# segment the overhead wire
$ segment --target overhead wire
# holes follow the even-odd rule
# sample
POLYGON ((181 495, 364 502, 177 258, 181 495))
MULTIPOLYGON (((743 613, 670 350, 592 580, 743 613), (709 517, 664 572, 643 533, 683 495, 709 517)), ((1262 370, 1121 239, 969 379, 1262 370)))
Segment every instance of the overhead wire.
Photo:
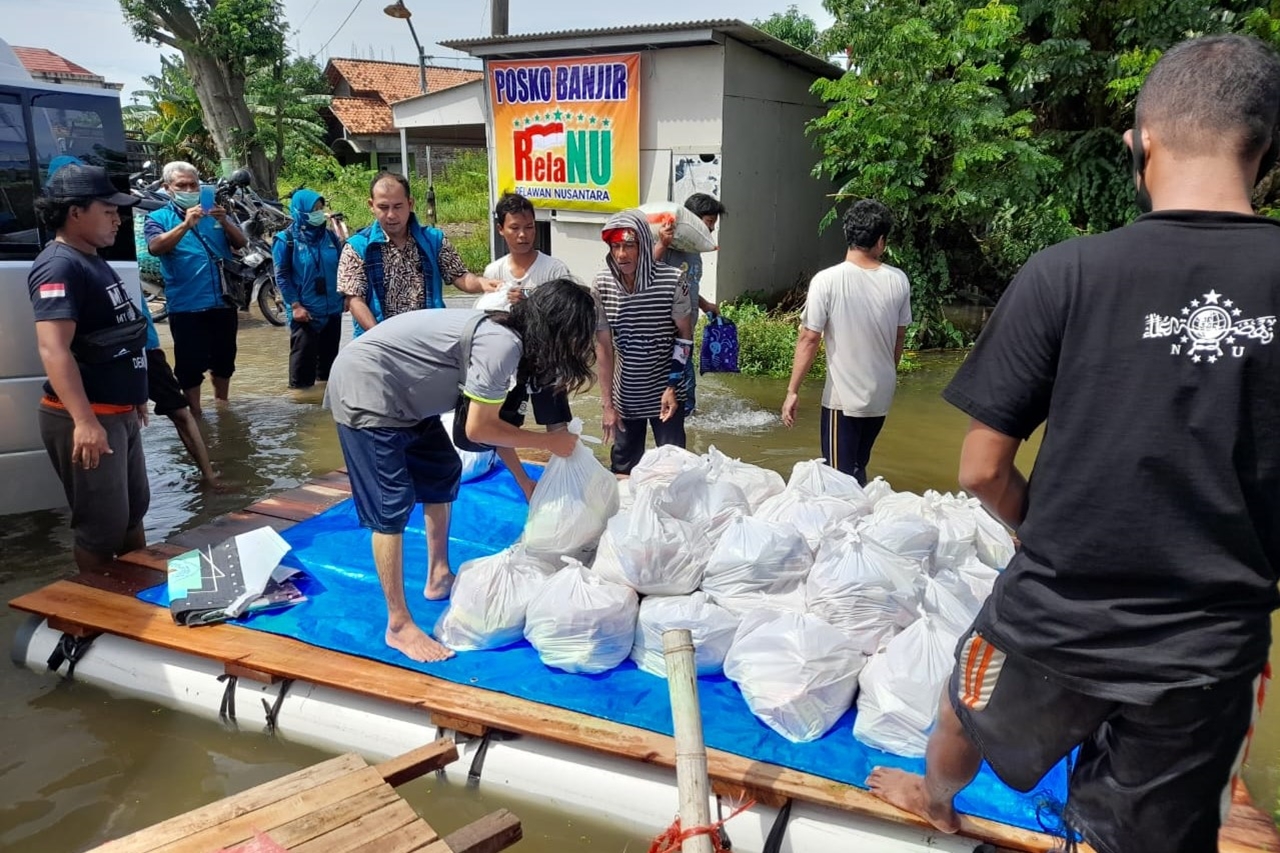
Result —
POLYGON ((339 34, 362 4, 363 0, 357 0, 348 14, 343 20, 337 29, 315 54, 322 54, 332 42, 339 34))

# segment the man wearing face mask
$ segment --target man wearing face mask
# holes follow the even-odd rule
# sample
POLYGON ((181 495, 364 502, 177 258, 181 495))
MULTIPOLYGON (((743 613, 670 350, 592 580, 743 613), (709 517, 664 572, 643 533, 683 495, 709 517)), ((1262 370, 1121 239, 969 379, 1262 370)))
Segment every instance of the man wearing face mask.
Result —
POLYGON ((238 311, 224 300, 218 261, 233 259, 231 250, 245 247, 247 239, 225 209, 216 205, 205 211, 200 202, 200 180, 196 168, 188 163, 176 161, 165 164, 161 179, 173 202, 149 215, 143 226, 149 252, 160 259, 169 313, 169 323, 174 343, 174 373, 187 397, 193 416, 201 416, 201 388, 206 371, 210 374, 216 401, 227 402, 230 380, 235 369, 238 311))
POLYGON ((1136 102, 1135 127, 1127 133, 1143 215, 1125 228, 1056 245, 1032 257, 1019 273, 943 397, 971 416, 961 455, 959 483, 1017 532, 1022 544, 956 651, 957 662, 929 739, 926 777, 878 767, 868 781, 874 793, 952 833, 960 828, 952 801, 985 759, 1009 785, 1025 792, 1078 745, 1064 818, 1099 853, 1196 853, 1217 850, 1220 821, 1254 716, 1271 640, 1270 616, 1280 603, 1280 347, 1274 333, 1280 310, 1280 222, 1252 214, 1251 189, 1272 164, 1280 106, 1280 58, 1265 44, 1243 36, 1215 36, 1186 41, 1168 50, 1147 76, 1136 102), (1030 481, 1014 465, 1020 445, 1041 425, 1046 428, 1030 481))
POLYGON ((337 290, 338 259, 347 232, 340 218, 329 219, 324 198, 313 190, 302 188, 293 193, 290 206, 294 221, 288 229, 277 234, 273 247, 273 258, 277 285, 284 300, 290 307, 289 322, 291 330, 289 373, 289 387, 295 389, 311 388, 317 380, 326 382, 339 349, 344 298, 337 290))

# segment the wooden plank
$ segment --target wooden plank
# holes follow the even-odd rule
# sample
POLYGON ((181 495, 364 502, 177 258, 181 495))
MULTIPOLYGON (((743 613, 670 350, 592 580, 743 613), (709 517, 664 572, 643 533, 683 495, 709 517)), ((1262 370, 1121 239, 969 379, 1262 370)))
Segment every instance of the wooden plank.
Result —
POLYGON ((177 535, 170 542, 187 550, 215 545, 233 536, 266 526, 271 527, 278 531, 284 530, 293 525, 293 521, 240 511, 227 514, 196 528, 177 535))
POLYGON ((346 754, 244 791, 240 793, 95 848, 95 853, 145 853, 191 834, 277 802, 368 766, 364 759, 354 754, 346 754))
POLYGON ((288 797, 184 836, 154 849, 156 853, 205 853, 248 840, 260 831, 277 840, 277 829, 311 812, 321 810, 385 784, 373 768, 367 766, 361 769, 346 773, 324 783, 307 788, 288 797))
MULTIPOLYGON (((664 767, 674 767, 674 748, 670 738, 585 715, 442 680, 397 667, 321 649, 293 640, 229 625, 203 626, 198 632, 174 624, 167 611, 139 601, 62 581, 13 600, 12 607, 44 616, 61 615, 92 628, 201 657, 241 663, 260 671, 302 680, 470 720, 495 728, 664 767)), ((710 775, 719 782, 772 792, 775 797, 795 799, 901 824, 924 827, 921 821, 886 804, 858 788, 711 749, 708 756, 710 775)), ((981 819, 964 817, 961 830, 967 836, 1012 849, 1037 853, 1053 848, 1052 837, 981 819)), ((1260 841, 1249 850, 1272 851, 1260 841)))
POLYGON ((753 800, 759 805, 774 808, 781 808, 788 798, 767 789, 756 787, 749 787, 733 782, 719 780, 712 778, 712 793, 723 798, 726 806, 736 807, 741 804, 753 800))
POLYGON ((347 474, 342 471, 336 471, 329 474, 314 478, 310 482, 311 484, 344 491, 349 494, 351 490, 350 483, 347 474))
POLYGON ((282 680, 281 676, 261 671, 234 661, 224 663, 224 670, 225 674, 265 684, 274 684, 282 680))
POLYGON ((446 836, 437 851, 435 844, 425 849, 433 853, 495 853, 506 849, 522 839, 522 826, 518 817, 506 809, 499 809, 446 836))
POLYGON ((440 836, 423 821, 419 820, 351 849, 350 853, 412 853, 438 841, 440 836))
MULTIPOLYGON (((359 820, 398 802, 404 803, 391 787, 383 783, 350 796, 345 796, 329 804, 314 808, 307 808, 292 819, 279 823, 268 831, 273 841, 292 851, 295 847, 328 835, 348 824, 359 820)), ((246 838, 252 838, 258 823, 245 828, 246 838)), ((256 818, 259 813, 247 815, 246 819, 256 818)), ((228 841, 219 839, 217 843, 226 846, 228 841)))
POLYGON ((402 799, 397 796, 393 802, 381 808, 363 815, 307 842, 289 845, 290 853, 341 853, 352 850, 421 820, 411 807, 402 799))
POLYGON ((437 712, 430 715, 431 723, 439 728, 454 731, 476 737, 482 737, 490 731, 489 727, 472 720, 437 712))
POLYGON ((152 569, 167 574, 169 560, 192 549, 169 543, 157 543, 119 556, 117 562, 125 563, 152 569))
POLYGON ((61 633, 69 635, 76 638, 81 638, 99 635, 101 632, 85 626, 57 616, 50 616, 47 621, 50 628, 61 633))
POLYGON ((386 782, 393 787, 397 787, 443 767, 458 759, 457 747, 451 738, 441 738, 431 743, 376 765, 375 768, 386 782))
POLYGON ((350 497, 350 489, 341 489, 314 483, 309 483, 300 487, 270 497, 248 507, 247 511, 299 521, 309 519, 336 504, 350 497))
POLYGON ((78 574, 70 578, 75 582, 118 594, 131 596, 142 590, 166 581, 167 572, 157 570, 132 564, 115 561, 108 569, 78 574))

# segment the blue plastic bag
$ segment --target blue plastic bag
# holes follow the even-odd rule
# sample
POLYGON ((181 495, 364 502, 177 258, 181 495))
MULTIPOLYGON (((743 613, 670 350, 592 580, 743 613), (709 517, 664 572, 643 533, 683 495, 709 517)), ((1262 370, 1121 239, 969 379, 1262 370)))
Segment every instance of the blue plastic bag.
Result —
POLYGON ((738 361, 738 336, 735 324, 718 314, 709 320, 704 329, 700 355, 700 373, 717 372, 739 372, 738 361))

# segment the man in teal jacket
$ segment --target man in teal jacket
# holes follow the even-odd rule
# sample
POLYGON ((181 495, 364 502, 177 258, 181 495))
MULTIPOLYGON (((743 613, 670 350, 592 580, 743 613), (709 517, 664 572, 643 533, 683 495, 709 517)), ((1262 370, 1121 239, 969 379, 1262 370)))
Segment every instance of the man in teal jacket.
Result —
POLYGON ((346 307, 353 315, 355 337, 383 320, 407 311, 444 307, 443 284, 447 282, 467 293, 478 293, 496 290, 502 283, 470 273, 456 250, 438 228, 421 225, 415 217, 409 183, 403 176, 383 171, 371 182, 369 206, 376 222, 350 237, 340 257, 337 275, 338 291, 346 298, 346 307))
POLYGON ((337 271, 342 242, 340 220, 331 220, 325 210, 326 200, 313 190, 303 188, 293 194, 290 207, 294 220, 289 228, 277 234, 273 247, 275 278, 282 297, 292 310, 288 316, 291 333, 289 369, 289 388, 310 389, 317 380, 327 382, 330 369, 339 349, 344 298, 337 290, 337 271))

